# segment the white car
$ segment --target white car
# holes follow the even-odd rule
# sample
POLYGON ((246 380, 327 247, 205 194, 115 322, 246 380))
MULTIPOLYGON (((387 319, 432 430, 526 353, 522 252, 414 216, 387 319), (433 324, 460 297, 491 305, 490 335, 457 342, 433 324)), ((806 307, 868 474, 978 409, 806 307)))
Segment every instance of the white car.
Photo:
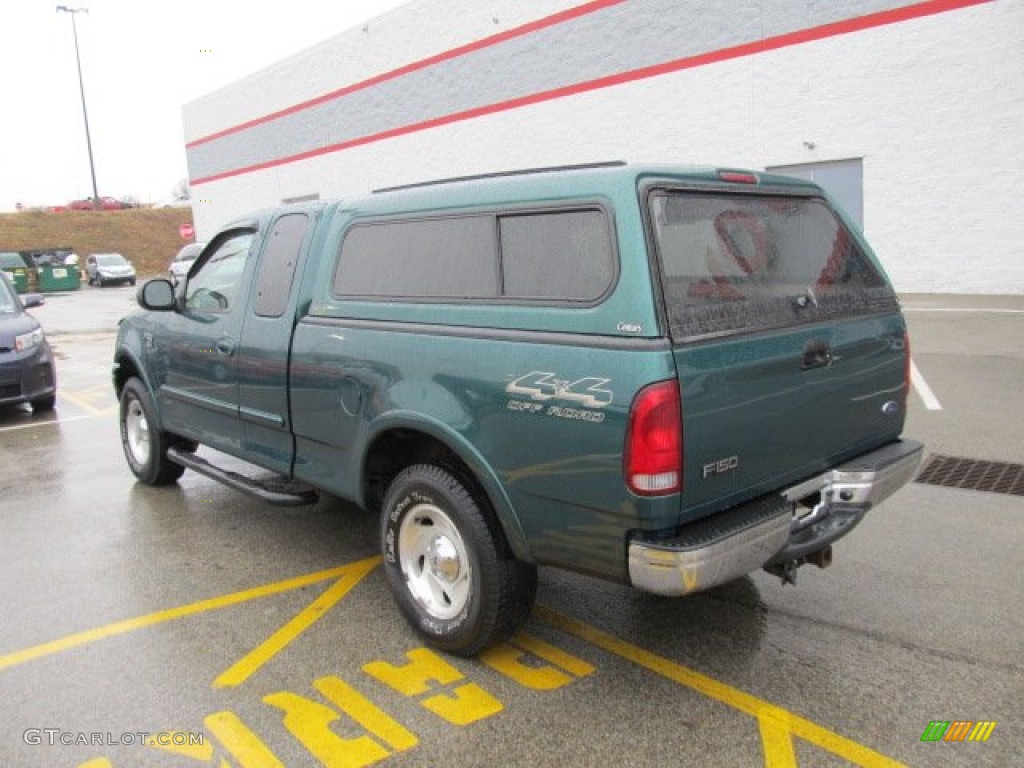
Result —
POLYGON ((119 253, 102 253, 89 255, 86 260, 86 272, 89 285, 96 284, 101 287, 109 283, 126 283, 135 286, 136 278, 136 272, 132 264, 119 253))
POLYGON ((187 274, 192 265, 203 249, 206 243, 192 243, 185 246, 180 250, 171 263, 169 269, 169 278, 172 284, 177 285, 187 274))
POLYGON ((160 201, 152 203, 151 207, 156 208, 186 208, 191 207, 192 203, 191 199, 176 197, 174 198, 160 201))

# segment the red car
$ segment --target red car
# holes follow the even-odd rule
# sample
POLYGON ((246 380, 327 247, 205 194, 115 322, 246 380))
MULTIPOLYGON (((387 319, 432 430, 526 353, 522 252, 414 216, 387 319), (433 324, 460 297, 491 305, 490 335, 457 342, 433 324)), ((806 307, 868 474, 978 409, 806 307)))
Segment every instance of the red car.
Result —
MULTIPOLYGON (((120 210, 126 207, 122 202, 114 198, 107 196, 99 198, 100 205, 97 207, 102 210, 120 210)), ((80 199, 72 202, 67 206, 71 210, 94 210, 93 198, 80 199)))

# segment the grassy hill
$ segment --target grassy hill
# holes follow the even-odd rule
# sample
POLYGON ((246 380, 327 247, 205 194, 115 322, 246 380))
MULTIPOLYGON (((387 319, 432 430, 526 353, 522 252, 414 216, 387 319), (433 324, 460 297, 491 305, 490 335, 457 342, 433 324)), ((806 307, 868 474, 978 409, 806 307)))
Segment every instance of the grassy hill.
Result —
POLYGON ((84 264, 85 257, 92 253, 119 252, 133 263, 140 279, 165 274, 172 258, 187 241, 179 236, 179 225, 192 222, 192 208, 161 208, 112 211, 21 212, 0 215, 0 251, 40 250, 70 246, 79 256, 79 263, 84 264))

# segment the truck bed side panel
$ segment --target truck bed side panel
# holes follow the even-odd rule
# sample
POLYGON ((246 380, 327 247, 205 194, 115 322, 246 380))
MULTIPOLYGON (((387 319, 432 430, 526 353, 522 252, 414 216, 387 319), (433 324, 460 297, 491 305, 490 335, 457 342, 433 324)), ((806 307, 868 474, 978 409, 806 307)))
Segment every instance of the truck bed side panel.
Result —
MULTIPOLYGON (((383 423, 437 436, 464 459, 477 472, 493 472, 498 485, 503 486, 510 507, 500 512, 515 516, 535 560, 623 578, 626 532, 637 525, 638 510, 624 486, 621 465, 622 442, 629 405, 636 390, 645 383, 674 376, 671 352, 663 344, 657 349, 621 340, 554 343, 551 335, 538 334, 531 340, 491 332, 485 335, 451 327, 402 332, 402 324, 308 319, 299 324, 294 339, 292 374, 294 425, 298 439, 297 477, 347 497, 360 485, 361 460, 383 423)), ((655 525, 670 525, 679 511, 677 502, 649 505, 647 510, 665 507, 666 517, 655 525)))

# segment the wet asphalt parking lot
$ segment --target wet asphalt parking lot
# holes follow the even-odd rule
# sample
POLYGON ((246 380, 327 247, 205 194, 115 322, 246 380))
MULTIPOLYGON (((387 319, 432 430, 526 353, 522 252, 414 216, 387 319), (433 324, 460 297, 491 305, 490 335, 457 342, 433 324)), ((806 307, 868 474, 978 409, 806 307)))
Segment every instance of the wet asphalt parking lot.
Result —
MULTIPOLYGON (((117 318, 134 308, 133 288, 85 288, 52 297, 36 311, 58 355, 59 402, 54 414, 36 416, 27 408, 0 410, 0 589, 0 765, 7 766, 505 766, 1012 766, 1024 755, 1024 499, 1018 495, 914 483, 900 491, 835 548, 835 561, 827 570, 802 568, 795 588, 761 572, 705 594, 683 599, 662 599, 580 576, 542 569, 537 607, 523 635, 474 661, 428 651, 397 614, 377 561, 377 522, 336 498, 289 510, 270 507, 190 472, 175 486, 155 490, 136 483, 122 457, 109 368, 117 318), (978 739, 921 741, 932 722, 970 723, 978 739)), ((917 370, 906 435, 926 442, 926 453, 1024 464, 1024 297, 904 296, 917 370)))

